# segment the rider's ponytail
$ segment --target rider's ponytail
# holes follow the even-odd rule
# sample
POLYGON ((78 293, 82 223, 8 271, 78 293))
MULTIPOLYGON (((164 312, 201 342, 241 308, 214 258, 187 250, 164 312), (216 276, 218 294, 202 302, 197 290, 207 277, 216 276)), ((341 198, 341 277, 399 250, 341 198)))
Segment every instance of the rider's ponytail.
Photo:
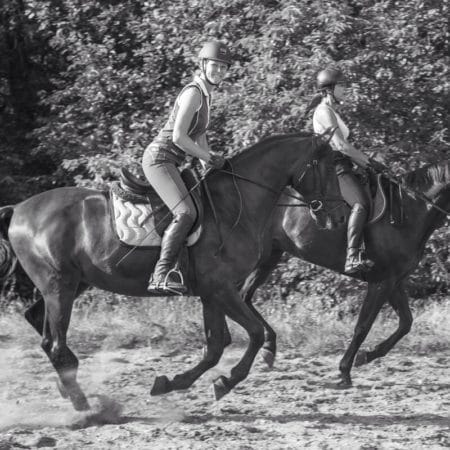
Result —
POLYGON ((321 103, 323 96, 323 94, 321 93, 317 93, 311 100, 307 108, 306 109, 303 117, 306 119, 310 112, 314 109, 321 103))

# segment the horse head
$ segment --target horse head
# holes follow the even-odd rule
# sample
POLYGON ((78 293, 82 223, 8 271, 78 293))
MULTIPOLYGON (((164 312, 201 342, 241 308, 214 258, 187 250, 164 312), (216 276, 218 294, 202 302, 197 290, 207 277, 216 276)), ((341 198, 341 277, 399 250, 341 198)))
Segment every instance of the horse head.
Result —
POLYGON ((312 156, 306 167, 296 172, 293 178, 292 185, 297 192, 301 194, 309 209, 311 215, 320 229, 332 229, 342 225, 345 220, 345 204, 341 195, 335 169, 334 153, 329 143, 328 129, 325 135, 316 135, 312 136, 313 144, 312 156))
POLYGON ((413 196, 425 201, 425 204, 429 212, 433 215, 438 214, 439 223, 443 224, 450 213, 450 164, 448 159, 439 162, 427 165, 406 174, 400 182, 407 192, 412 192, 413 196))

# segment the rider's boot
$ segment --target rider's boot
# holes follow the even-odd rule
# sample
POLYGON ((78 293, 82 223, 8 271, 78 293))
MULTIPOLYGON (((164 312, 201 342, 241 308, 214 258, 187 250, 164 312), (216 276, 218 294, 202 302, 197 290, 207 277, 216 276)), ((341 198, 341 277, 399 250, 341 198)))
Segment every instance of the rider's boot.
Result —
POLYGON ((173 268, 177 261, 178 256, 189 232, 192 227, 194 220, 190 215, 186 214, 175 215, 170 225, 169 225, 165 231, 162 239, 160 257, 154 269, 153 275, 151 276, 147 290, 151 293, 156 294, 176 294, 181 295, 187 292, 187 288, 184 284, 183 276, 179 270, 173 268))
POLYGON ((368 213, 364 207, 357 202, 352 208, 348 221, 347 234, 347 252, 345 264, 344 273, 349 274, 355 274, 356 272, 369 270, 375 264, 369 259, 365 258, 361 248, 363 231, 367 218, 368 213))

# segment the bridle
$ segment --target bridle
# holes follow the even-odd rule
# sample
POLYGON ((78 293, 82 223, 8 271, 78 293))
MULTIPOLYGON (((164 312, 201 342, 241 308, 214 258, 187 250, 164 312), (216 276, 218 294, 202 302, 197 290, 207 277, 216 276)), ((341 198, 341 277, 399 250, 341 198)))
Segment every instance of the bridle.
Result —
MULTIPOLYGON (((340 204, 346 201, 340 196, 326 196, 324 192, 324 186, 323 179, 320 173, 319 164, 319 159, 315 158, 310 161, 302 172, 294 181, 293 186, 296 191, 299 192, 300 186, 308 171, 312 171, 313 187, 313 193, 308 197, 312 197, 310 201, 304 202, 297 204, 279 204, 279 206, 294 207, 309 207, 311 213, 315 213, 323 209, 326 214, 329 214, 339 207, 340 204), (323 206, 325 202, 335 202, 338 204, 331 209, 327 209, 323 206)), ((330 169, 333 170, 334 166, 330 165, 330 169)), ((284 195, 292 196, 285 192, 284 195)))

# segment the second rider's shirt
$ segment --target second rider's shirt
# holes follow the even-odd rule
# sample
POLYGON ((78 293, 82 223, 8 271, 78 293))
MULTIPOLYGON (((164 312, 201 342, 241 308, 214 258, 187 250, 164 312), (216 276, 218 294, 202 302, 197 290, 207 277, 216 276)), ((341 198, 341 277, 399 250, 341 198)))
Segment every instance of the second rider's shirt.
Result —
MULTIPOLYGON (((325 126, 319 119, 320 112, 326 108, 331 114, 335 116, 338 126, 345 140, 347 140, 350 134, 349 129, 337 111, 329 105, 322 103, 316 107, 313 116, 313 126, 314 132, 318 134, 322 134, 328 130, 329 125, 325 126)), ((347 166, 351 166, 351 159, 343 154, 337 149, 335 147, 331 140, 331 145, 337 153, 335 160, 337 164, 339 164, 347 166)))

